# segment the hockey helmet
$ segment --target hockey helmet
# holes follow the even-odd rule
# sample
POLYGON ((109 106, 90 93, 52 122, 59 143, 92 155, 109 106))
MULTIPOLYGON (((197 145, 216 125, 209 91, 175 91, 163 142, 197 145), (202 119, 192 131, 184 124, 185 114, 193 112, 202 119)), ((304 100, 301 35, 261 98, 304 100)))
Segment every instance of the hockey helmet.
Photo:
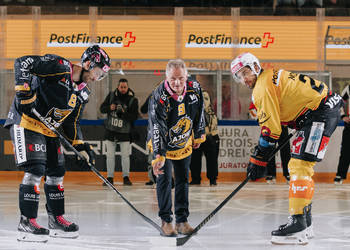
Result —
POLYGON ((111 63, 110 59, 106 52, 101 48, 97 45, 94 45, 87 48, 82 55, 81 60, 82 65, 85 61, 90 61, 89 70, 89 71, 96 67, 98 67, 103 70, 103 74, 99 80, 100 80, 105 77, 110 69, 111 63))
POLYGON ((259 61, 253 54, 249 53, 243 53, 235 58, 232 62, 231 65, 231 72, 235 81, 244 84, 244 80, 237 74, 241 69, 247 66, 251 69, 254 74, 258 77, 261 71, 261 67, 259 61), (254 65, 256 64, 259 68, 259 69, 257 72, 254 65))

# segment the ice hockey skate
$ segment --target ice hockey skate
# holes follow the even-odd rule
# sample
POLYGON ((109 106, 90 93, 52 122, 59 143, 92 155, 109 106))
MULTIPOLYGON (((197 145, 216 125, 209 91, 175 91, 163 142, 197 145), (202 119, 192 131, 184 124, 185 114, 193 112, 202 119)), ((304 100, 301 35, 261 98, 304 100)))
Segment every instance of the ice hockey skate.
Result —
POLYGON ((272 176, 266 176, 266 178, 265 179, 267 184, 275 184, 276 182, 276 177, 272 176))
POLYGON ((28 218, 22 215, 21 214, 20 224, 19 222, 18 229, 19 232, 17 240, 19 241, 28 242, 39 242, 46 243, 48 240, 49 230, 46 229, 42 227, 36 222, 36 218, 28 218))
POLYGON ((306 216, 303 214, 299 214, 297 215, 293 215, 287 218, 289 219, 289 220, 287 224, 282 225, 277 229, 279 230, 272 231, 271 235, 272 235, 271 243, 279 245, 304 245, 308 244, 308 239, 306 233, 307 229, 306 220, 306 216))
POLYGON ((48 223, 50 231, 50 235, 51 237, 60 238, 77 238, 79 235, 79 231, 78 233, 79 228, 77 224, 68 221, 62 216, 64 215, 56 216, 52 215, 54 214, 49 214, 49 219, 48 223))
POLYGON ((314 238, 314 234, 312 220, 312 216, 311 212, 312 204, 310 203, 309 205, 304 208, 305 213, 306 217, 306 222, 307 226, 306 233, 307 238, 310 239, 314 238))

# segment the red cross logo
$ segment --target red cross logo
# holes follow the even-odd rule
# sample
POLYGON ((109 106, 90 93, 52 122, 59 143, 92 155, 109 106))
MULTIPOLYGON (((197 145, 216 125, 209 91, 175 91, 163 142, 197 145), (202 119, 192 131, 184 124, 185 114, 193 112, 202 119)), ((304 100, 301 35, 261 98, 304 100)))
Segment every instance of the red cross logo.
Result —
POLYGON ((162 72, 161 74, 160 70, 154 70, 154 75, 159 76, 161 76, 162 72))
POLYGON ((124 47, 129 47, 131 43, 135 43, 136 39, 136 36, 132 36, 132 32, 126 32, 125 34, 125 38, 129 38, 129 41, 128 39, 127 44, 124 44, 124 47))
POLYGON ((262 48, 268 48, 269 44, 275 43, 274 42, 274 37, 272 37, 270 32, 265 32, 263 35, 264 42, 263 43, 262 48), (266 40, 267 38, 267 42, 266 40))

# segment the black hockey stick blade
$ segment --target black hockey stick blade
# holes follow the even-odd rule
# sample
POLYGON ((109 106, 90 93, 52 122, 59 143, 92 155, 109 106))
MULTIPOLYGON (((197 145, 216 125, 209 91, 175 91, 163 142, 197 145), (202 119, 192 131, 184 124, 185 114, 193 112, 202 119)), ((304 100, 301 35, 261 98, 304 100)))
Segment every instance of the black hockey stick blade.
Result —
POLYGON ((183 245, 195 234, 214 216, 232 197, 249 181, 249 176, 247 176, 245 180, 227 197, 224 201, 207 216, 193 231, 192 233, 186 236, 181 238, 177 238, 176 246, 181 246, 183 245))
MULTIPOLYGON (((250 178, 250 174, 248 174, 246 178, 227 198, 216 208, 194 229, 192 233, 184 237, 178 238, 176 240, 176 246, 181 246, 183 245, 195 234, 215 215, 234 195, 244 186, 248 183, 250 178)), ((283 143, 279 144, 279 146, 273 150, 270 154, 268 158, 269 162, 277 152, 288 143, 290 139, 294 134, 297 131, 292 131, 294 132, 290 133, 283 143)))
POLYGON ((92 164, 90 164, 84 156, 72 146, 72 144, 68 142, 66 138, 53 126, 33 108, 32 111, 33 114, 38 117, 39 120, 49 129, 56 134, 64 146, 65 146, 74 152, 79 158, 84 159, 86 160, 88 165, 93 172, 109 187, 115 191, 129 206, 147 222, 150 224, 162 234, 163 232, 160 226, 152 220, 140 212, 115 188, 115 186, 110 183, 92 164))

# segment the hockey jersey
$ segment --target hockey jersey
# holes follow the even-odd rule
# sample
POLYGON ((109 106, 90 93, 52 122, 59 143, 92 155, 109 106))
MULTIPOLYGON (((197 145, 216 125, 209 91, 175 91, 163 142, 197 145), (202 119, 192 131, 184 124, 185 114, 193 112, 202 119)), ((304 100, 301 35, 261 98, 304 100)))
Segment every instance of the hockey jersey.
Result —
POLYGON ((14 68, 15 74, 15 85, 16 95, 12 104, 4 127, 9 127, 14 124, 19 125, 24 128, 51 137, 57 136, 50 130, 32 113, 23 113, 18 109, 18 105, 34 100, 28 100, 21 98, 28 93, 35 93, 31 99, 35 99, 36 103, 35 109, 52 125, 57 128, 62 125, 63 131, 73 145, 82 143, 82 133, 79 125, 79 121, 85 105, 88 101, 90 91, 85 83, 75 84, 72 79, 73 69, 72 64, 67 60, 56 55, 48 54, 44 56, 26 56, 16 59, 14 68))
POLYGON ((257 110, 257 116, 261 130, 262 136, 266 136, 275 140, 279 139, 281 132, 281 124, 287 124, 294 121, 308 110, 316 110, 320 104, 321 100, 327 96, 328 92, 328 88, 325 83, 311 78, 302 74, 298 74, 286 71, 282 69, 278 70, 273 69, 269 69, 262 72, 258 78, 252 94, 252 100, 257 110))
POLYGON ((149 122, 148 127, 149 139, 151 139, 152 147, 154 154, 164 156, 168 159, 178 160, 183 159, 191 155, 193 142, 200 143, 205 141, 205 129, 204 108, 202 92, 199 83, 195 81, 187 81, 183 96, 178 96, 172 93, 167 81, 163 81, 153 92, 149 104, 149 122))

